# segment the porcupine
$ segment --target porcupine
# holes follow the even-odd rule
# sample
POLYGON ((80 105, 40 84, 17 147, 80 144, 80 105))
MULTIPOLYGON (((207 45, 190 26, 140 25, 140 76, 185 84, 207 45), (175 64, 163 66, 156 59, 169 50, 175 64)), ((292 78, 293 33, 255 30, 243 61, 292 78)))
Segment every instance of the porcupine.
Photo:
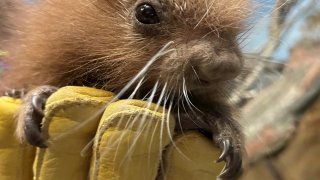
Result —
POLYGON ((19 89, 24 89, 29 92, 23 97, 23 107, 19 113, 17 133, 19 138, 39 147, 46 147, 45 140, 41 134, 40 122, 43 116, 43 110, 46 99, 60 87, 71 85, 93 87, 111 91, 117 93, 136 75, 157 52, 167 44, 171 50, 162 56, 150 66, 144 77, 143 83, 139 89, 139 94, 134 98, 140 98, 146 95, 157 82, 160 92, 165 86, 170 100, 174 106, 172 112, 179 120, 184 130, 191 129, 196 129, 211 137, 214 142, 224 150, 217 161, 227 161, 226 167, 219 177, 226 179, 231 179, 238 174, 241 168, 243 152, 243 140, 241 131, 235 119, 235 115, 237 111, 229 101, 228 96, 234 87, 234 80, 241 72, 244 62, 237 40, 237 36, 246 29, 244 22, 248 14, 249 0, 136 0, 132 1, 124 0, 53 0, 40 2, 37 6, 29 9, 24 8, 24 15, 16 26, 17 30, 12 40, 15 45, 10 52, 12 56, 7 59, 7 63, 10 67, 5 73, 2 79, 3 86, 0 92, 7 92, 12 89, 7 95, 16 96, 19 89))

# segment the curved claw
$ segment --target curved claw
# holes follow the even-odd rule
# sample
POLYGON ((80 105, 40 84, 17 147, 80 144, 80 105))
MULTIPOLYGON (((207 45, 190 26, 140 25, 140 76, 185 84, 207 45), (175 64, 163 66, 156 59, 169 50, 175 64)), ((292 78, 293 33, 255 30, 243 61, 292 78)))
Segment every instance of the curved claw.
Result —
POLYGON ((242 163, 241 153, 239 152, 234 152, 227 157, 226 161, 226 165, 224 169, 220 175, 219 174, 219 178, 224 179, 232 179, 239 175, 241 171, 242 163))
POLYGON ((31 145, 36 146, 41 148, 45 148, 48 146, 45 144, 45 140, 41 132, 41 123, 42 119, 44 116, 43 110, 45 101, 41 96, 34 95, 31 97, 31 101, 32 111, 28 112, 28 113, 25 117, 24 132, 26 139, 31 145))
POLYGON ((216 161, 217 163, 222 161, 225 160, 228 155, 229 152, 231 148, 231 144, 230 139, 227 139, 223 140, 220 144, 220 149, 221 147, 223 151, 219 157, 216 161))
POLYGON ((28 94, 24 101, 25 111, 23 114, 21 121, 25 123, 21 123, 21 127, 23 127, 24 135, 26 140, 32 145, 37 146, 41 148, 45 148, 48 146, 45 144, 46 140, 41 131, 41 123, 44 116, 44 107, 47 100, 49 96, 57 90, 57 88, 56 87, 48 86, 42 86, 32 91, 28 97, 28 94))
POLYGON ((44 116, 44 111, 43 113, 44 108, 45 100, 42 98, 36 95, 33 95, 32 98, 32 105, 34 109, 39 115, 44 116))

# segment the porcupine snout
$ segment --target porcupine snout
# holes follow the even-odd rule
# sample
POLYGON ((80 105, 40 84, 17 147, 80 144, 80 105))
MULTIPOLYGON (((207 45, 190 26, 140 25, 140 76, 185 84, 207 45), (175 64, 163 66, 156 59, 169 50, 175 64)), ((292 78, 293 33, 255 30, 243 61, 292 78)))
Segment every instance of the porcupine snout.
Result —
POLYGON ((210 84, 219 81, 223 81, 232 79, 236 77, 240 72, 243 65, 243 61, 241 56, 237 49, 236 49, 231 46, 229 47, 220 45, 219 43, 215 43, 206 41, 202 42, 198 41, 196 42, 192 42, 186 46, 185 54, 187 62, 184 69, 188 69, 190 72, 189 74, 193 76, 198 76, 195 78, 191 78, 202 82, 210 84))
POLYGON ((175 50, 166 58, 164 60, 162 64, 162 68, 160 68, 164 71, 160 73, 164 79, 169 79, 173 77, 178 80, 173 81, 169 81, 169 85, 176 86, 175 83, 179 84, 185 82, 186 87, 190 90, 199 88, 201 85, 209 86, 222 81, 230 80, 234 78, 239 75, 242 69, 243 63, 240 51, 232 46, 226 46, 227 43, 221 43, 213 41, 205 40, 194 40, 187 42, 183 43, 179 43, 175 46, 175 50))

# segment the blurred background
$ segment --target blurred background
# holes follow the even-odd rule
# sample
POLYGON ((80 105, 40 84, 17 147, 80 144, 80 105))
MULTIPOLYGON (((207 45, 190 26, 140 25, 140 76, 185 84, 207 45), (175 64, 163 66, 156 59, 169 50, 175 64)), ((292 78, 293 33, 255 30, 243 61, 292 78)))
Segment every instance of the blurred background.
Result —
POLYGON ((249 19, 249 24, 253 23, 252 29, 240 40, 248 65, 248 73, 239 83, 238 91, 234 93, 232 99, 242 110, 241 122, 246 138, 246 147, 247 155, 244 172, 240 179, 247 180, 255 179, 266 180, 315 180, 320 179, 320 105, 320 0, 256 0, 257 12, 249 19))
MULTIPOLYGON (((239 85, 236 92, 231 96, 231 100, 243 110, 240 122, 243 127, 246 138, 246 154, 244 171, 240 179, 247 180, 255 179, 266 180, 320 180, 320 68, 320 0, 252 0, 256 10, 252 14, 247 23, 250 30, 239 36, 239 41, 247 62, 245 73, 239 80, 239 85)), ((9 53, 1 50, 5 41, 10 35, 6 17, 15 12, 11 0, 0 0, 0 76, 5 67, 1 60, 9 53)), ((24 4, 31 6, 37 6, 37 0, 24 0, 24 4)))

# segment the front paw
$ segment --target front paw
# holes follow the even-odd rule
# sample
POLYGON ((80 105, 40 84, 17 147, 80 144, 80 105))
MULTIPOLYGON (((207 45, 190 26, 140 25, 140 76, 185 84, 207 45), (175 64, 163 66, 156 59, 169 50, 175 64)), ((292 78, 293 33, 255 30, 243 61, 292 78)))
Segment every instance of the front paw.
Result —
POLYGON ((227 118, 216 118, 215 121, 212 131, 213 133, 213 139, 215 143, 219 146, 222 152, 216 162, 226 161, 226 165, 219 176, 220 179, 227 180, 234 179, 241 174, 242 166, 242 160, 244 153, 243 147, 244 143, 243 135, 240 128, 238 124, 234 119, 226 117, 227 118))
POLYGON ((219 178, 224 179, 233 179, 239 175, 241 171, 242 167, 242 151, 239 143, 238 142, 237 144, 238 140, 232 137, 225 136, 221 136, 217 138, 216 138, 218 142, 219 146, 222 150, 222 152, 220 156, 217 160, 217 162, 225 161, 227 163, 226 164, 223 170, 219 176, 219 178))
POLYGON ((17 134, 18 138, 22 141, 26 141, 32 145, 42 148, 46 148, 45 139, 41 132, 41 127, 42 119, 44 116, 44 107, 47 100, 49 96, 57 90, 57 87, 47 86, 41 86, 29 92, 23 99, 23 103, 18 115, 17 134))

